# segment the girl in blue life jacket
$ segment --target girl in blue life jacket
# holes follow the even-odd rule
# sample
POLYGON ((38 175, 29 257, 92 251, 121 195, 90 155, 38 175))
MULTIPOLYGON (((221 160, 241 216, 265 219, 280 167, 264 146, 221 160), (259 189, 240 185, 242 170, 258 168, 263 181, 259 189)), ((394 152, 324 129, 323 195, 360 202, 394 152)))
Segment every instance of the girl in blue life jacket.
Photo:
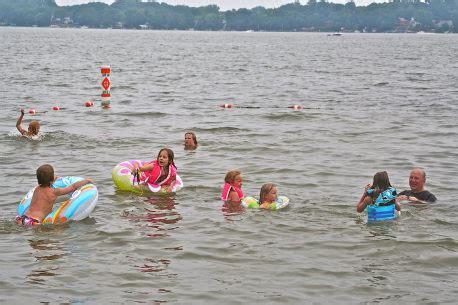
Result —
POLYGON ((401 207, 399 203, 396 202, 396 190, 390 183, 387 172, 383 171, 384 172, 377 172, 374 176, 372 185, 367 185, 364 192, 357 205, 357 212, 362 213, 368 206, 368 220, 390 220, 396 218, 396 211, 401 211, 401 207))

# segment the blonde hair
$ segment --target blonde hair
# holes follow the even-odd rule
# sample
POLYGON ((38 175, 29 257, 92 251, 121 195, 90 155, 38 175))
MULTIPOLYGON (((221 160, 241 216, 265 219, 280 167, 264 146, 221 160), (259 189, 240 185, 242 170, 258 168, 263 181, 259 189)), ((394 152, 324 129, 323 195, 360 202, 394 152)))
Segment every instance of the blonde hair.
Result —
POLYGON ((241 174, 241 172, 236 170, 234 170, 227 172, 227 173, 224 180, 227 183, 233 183, 235 179, 235 177, 241 174))
POLYGON ((28 131, 32 133, 32 135, 37 135, 39 131, 40 127, 40 125, 38 121, 34 120, 30 122, 28 129, 28 131))
POLYGON ((265 201, 265 197, 269 194, 272 189, 277 187, 277 185, 273 183, 267 183, 262 185, 260 192, 259 204, 261 204, 265 201))

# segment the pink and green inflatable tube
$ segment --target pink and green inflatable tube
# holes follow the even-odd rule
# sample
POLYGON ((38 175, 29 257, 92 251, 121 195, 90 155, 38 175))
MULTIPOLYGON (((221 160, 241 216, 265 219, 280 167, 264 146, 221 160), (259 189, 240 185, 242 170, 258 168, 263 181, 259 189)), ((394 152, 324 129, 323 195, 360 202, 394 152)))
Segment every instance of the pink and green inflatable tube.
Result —
POLYGON ((145 165, 151 161, 139 160, 128 160, 120 163, 115 166, 112 171, 112 179, 117 189, 124 191, 129 191, 138 194, 156 194, 163 195, 177 192, 183 188, 183 183, 179 175, 176 175, 176 180, 175 184, 171 190, 168 189, 168 186, 160 185, 148 185, 141 182, 139 183, 132 174, 133 167, 139 167, 145 165))
MULTIPOLYGON (((241 202, 242 206, 246 208, 259 209, 260 204, 259 203, 258 199, 255 198, 250 196, 248 196, 243 198, 241 202)), ((270 208, 272 210, 277 210, 282 209, 289 205, 289 199, 285 196, 278 196, 277 200, 275 202, 271 203, 270 208)))

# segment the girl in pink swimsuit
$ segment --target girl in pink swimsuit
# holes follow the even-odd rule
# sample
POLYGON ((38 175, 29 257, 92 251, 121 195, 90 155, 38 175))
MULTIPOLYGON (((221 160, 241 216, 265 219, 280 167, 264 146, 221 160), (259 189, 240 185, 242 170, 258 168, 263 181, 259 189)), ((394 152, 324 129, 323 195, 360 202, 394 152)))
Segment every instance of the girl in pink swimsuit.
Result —
POLYGON ((225 177, 225 183, 223 186, 223 188, 221 196, 221 200, 225 201, 236 202, 241 202, 241 201, 243 197, 243 192, 241 188, 242 186, 242 176, 240 171, 236 171, 234 170, 228 172, 225 177))
POLYGON ((138 182, 147 184, 150 188, 154 189, 159 186, 167 188, 170 192, 172 190, 176 182, 177 169, 174 163, 174 154, 172 150, 167 148, 162 148, 157 155, 157 159, 150 162, 145 165, 139 167, 135 167, 131 173, 136 176, 139 181, 138 182))

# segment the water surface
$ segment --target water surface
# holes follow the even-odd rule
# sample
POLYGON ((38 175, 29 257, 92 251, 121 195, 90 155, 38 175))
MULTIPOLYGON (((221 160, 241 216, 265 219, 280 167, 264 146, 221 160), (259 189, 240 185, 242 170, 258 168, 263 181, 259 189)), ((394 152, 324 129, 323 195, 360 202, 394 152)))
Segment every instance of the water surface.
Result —
MULTIPOLYGON (((0 29, 0 95, 3 103, 0 113, 0 252, 0 303, 68 303, 89 304, 170 303, 174 304, 323 303, 443 304, 456 302, 458 275, 458 216, 455 210, 458 148, 457 125, 458 35, 354 34, 332 37, 319 33, 250 33, 8 28, 0 29), (35 169, 46 162, 53 165, 57 175, 83 176, 95 180, 99 190, 99 204, 89 219, 77 223, 29 229, 16 226, 12 221, 20 198, 36 184, 35 169), (400 220, 381 224, 369 224, 354 209, 364 187, 377 171, 387 170, 393 185, 402 190, 408 187, 408 173, 414 165, 427 169, 427 186, 439 199, 436 204, 421 206, 404 205, 400 220), (110 170, 119 162, 131 159, 153 159, 161 147, 172 147, 185 188, 173 197, 143 197, 115 191, 110 170), (243 171, 245 195, 258 195, 261 184, 274 181, 292 203, 287 209, 276 212, 233 209, 223 211, 219 196, 225 173, 232 168, 243 171), (19 138, 14 128, 20 107, 37 109, 44 136, 40 142, 19 138), (100 109, 100 65, 112 66, 112 109, 100 109), (183 151, 183 134, 189 130, 196 132, 200 145, 195 152, 183 151), (222 103, 232 103, 242 107, 222 110, 222 103), (83 103, 92 98, 97 107, 85 108, 83 103), (286 107, 296 104, 306 107, 298 112, 286 107), (65 108, 57 112, 49 110, 56 105, 65 108)), ((26 114, 25 125, 32 118, 26 114)))

